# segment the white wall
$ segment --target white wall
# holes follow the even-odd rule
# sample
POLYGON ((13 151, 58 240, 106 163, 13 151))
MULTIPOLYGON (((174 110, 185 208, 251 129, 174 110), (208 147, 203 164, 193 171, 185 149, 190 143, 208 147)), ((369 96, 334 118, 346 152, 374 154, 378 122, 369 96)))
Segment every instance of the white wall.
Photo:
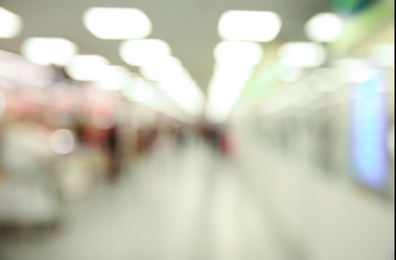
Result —
POLYGON ((352 183, 332 177, 313 166, 295 159, 287 158, 264 145, 248 124, 240 124, 233 132, 235 147, 235 159, 239 161, 244 169, 244 178, 266 205, 270 211, 274 222, 282 232, 285 238, 301 251, 305 260, 384 260, 393 259, 394 245, 394 209, 393 202, 389 202, 357 187, 352 183))

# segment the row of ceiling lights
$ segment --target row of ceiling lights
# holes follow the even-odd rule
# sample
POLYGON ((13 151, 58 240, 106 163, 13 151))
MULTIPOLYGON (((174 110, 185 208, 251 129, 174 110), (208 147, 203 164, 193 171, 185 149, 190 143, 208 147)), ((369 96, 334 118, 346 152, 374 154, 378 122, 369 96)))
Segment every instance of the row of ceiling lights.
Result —
MULTIPOLYGON (((209 86, 208 104, 206 108, 206 114, 208 118, 215 122, 224 121, 228 116, 235 105, 244 87, 251 77, 256 65, 260 64, 264 56, 264 51, 262 47, 259 43, 264 43, 273 41, 281 31, 282 21, 279 15, 273 12, 251 11, 228 11, 221 16, 218 26, 218 31, 220 36, 223 40, 214 48, 214 55, 216 62, 213 76, 209 86)), ((297 69, 298 68, 308 68, 320 66, 325 61, 326 53, 324 49, 320 43, 333 41, 339 37, 343 31, 343 22, 341 18, 335 14, 329 13, 322 13, 315 16, 308 21, 305 27, 305 31, 307 35, 313 42, 289 42, 280 47, 279 52, 279 60, 282 67, 297 69)))
MULTIPOLYGON (((252 42, 269 42, 276 38, 281 29, 281 18, 276 13, 255 11, 228 11, 221 16, 218 27, 220 36, 226 41, 250 41, 250 43, 244 42, 222 42, 215 49, 215 57, 218 64, 233 62, 237 62, 250 67, 255 65, 261 61, 263 54, 261 46, 252 42)), ((130 8, 90 8, 84 13, 83 20, 84 24, 89 31, 99 39, 141 39, 149 36, 152 30, 152 26, 148 17, 141 10, 130 8), (130 26, 136 24, 140 26, 130 26)), ((131 65, 141 67, 143 74, 147 74, 148 78, 157 80, 158 76, 152 69, 156 63, 165 62, 172 64, 171 68, 182 67, 175 57, 171 58, 171 49, 164 41, 153 39, 145 40, 124 42, 120 47, 120 55, 125 62, 131 65)), ((22 52, 28 60, 43 65, 52 64, 64 65, 68 64, 78 51, 76 45, 66 39, 52 38, 30 38, 25 41, 22 47, 22 52)), ((288 43, 280 49, 281 62, 290 67, 306 67, 319 65, 324 59, 323 51, 320 46, 312 43, 288 43), (306 59, 300 59, 302 54, 306 59)), ((334 14, 321 14, 313 17, 306 25, 307 36, 316 41, 326 42, 336 39, 342 32, 342 20, 334 14)), ((21 18, 1 7, 0 12, 0 21, 3 25, 0 33, 0 37, 7 38, 15 37, 20 31, 22 23, 21 18)), ((78 80, 96 80, 96 78, 76 76, 78 80)), ((105 63, 102 59, 90 57, 90 61, 96 60, 101 64, 105 63)))
MULTIPOLYGON (((183 108, 193 114, 200 113, 203 103, 203 95, 199 88, 178 59, 172 56, 170 47, 166 42, 156 39, 144 39, 152 33, 152 25, 148 17, 140 10, 132 8, 90 8, 84 13, 83 22, 86 28, 97 38, 106 40, 113 39, 123 39, 127 40, 120 45, 119 54, 126 63, 140 68, 140 73, 147 79, 159 82, 160 89, 183 108), (130 26, 135 24, 139 26, 130 26)), ((219 120, 224 119, 233 106, 243 87, 250 78, 255 66, 261 62, 264 55, 263 47, 257 42, 269 42, 274 40, 280 32, 282 25, 281 18, 276 13, 259 11, 228 11, 221 16, 218 26, 219 35, 224 41, 219 43, 214 50, 214 54, 216 62, 215 71, 209 89, 209 100, 207 108, 207 112, 219 120)), ((22 46, 22 52, 28 60, 43 65, 51 64, 66 65, 70 75, 78 80, 104 80, 100 77, 109 78, 113 81, 129 71, 121 66, 110 66, 105 58, 94 55, 77 55, 78 50, 77 46, 68 40, 57 38, 31 38, 26 40, 22 46)), ((326 51, 320 43, 334 41, 343 33, 343 20, 335 14, 329 13, 322 13, 315 16, 308 21, 305 27, 306 35, 314 42, 289 42, 280 47, 279 52, 280 65, 286 68, 311 68, 321 66, 326 59, 326 51)), ((4 25, 0 30, 0 38, 11 38, 16 36, 21 29, 22 21, 18 16, 0 7, 0 23, 4 25)))
MULTIPOLYGON (((230 115, 244 88, 253 75, 255 66, 261 63, 264 55, 264 51, 259 43, 272 42, 280 32, 282 24, 281 18, 275 13, 271 12, 245 11, 228 11, 221 16, 218 27, 219 35, 224 40, 215 47, 214 52, 216 63, 213 76, 209 86, 208 104, 206 108, 206 116, 214 122, 222 122, 230 115)), ((312 17, 305 25, 306 36, 312 41, 300 42, 289 42, 282 45, 278 50, 278 62, 276 66, 276 72, 283 81, 293 81, 299 78, 302 69, 310 69, 322 66, 327 59, 327 51, 323 44, 335 41, 344 33, 344 20, 335 13, 321 13, 312 17)), ((372 55, 378 64, 385 67, 394 67, 394 43, 391 44, 382 44, 375 47, 372 55)), ((361 61, 348 61, 346 66, 350 69, 352 64, 361 64, 361 61)))
MULTIPOLYGON (((147 79, 156 82, 160 90, 167 96, 176 102, 184 111, 193 116, 200 114, 204 101, 204 97, 202 92, 179 60, 172 56, 171 49, 166 42, 156 39, 142 39, 150 36, 152 29, 152 25, 148 17, 140 10, 132 8, 90 8, 83 14, 83 22, 86 28, 96 37, 103 40, 118 39, 123 39, 127 40, 120 45, 119 52, 121 57, 127 64, 139 67, 142 75, 147 79)), ((82 81, 95 81, 100 88, 109 89, 120 89, 138 81, 131 78, 127 69, 121 66, 111 66, 106 58, 96 55, 77 55, 78 47, 70 41, 62 38, 28 38, 22 43, 21 52, 26 59, 33 63, 41 65, 48 65, 52 64, 65 66, 68 73, 72 78, 82 81)), ((0 23, 5 24, 0 31, 0 38, 12 38, 18 35, 22 27, 22 21, 20 17, 10 11, 0 8, 0 23)), ((149 94, 142 97, 129 97, 134 100, 143 100, 147 105, 149 94)), ((130 94, 141 94, 141 91, 125 92, 130 94)), ((151 84, 146 81, 145 88, 149 88, 151 84)), ((158 102, 152 100, 153 106, 158 106, 158 102)))
MULTIPOLYGON (((216 61, 215 72, 210 87, 208 104, 207 108, 208 116, 218 120, 229 113, 243 87, 252 74, 252 68, 261 62, 263 55, 263 48, 255 42, 269 42, 275 39, 281 30, 282 22, 278 14, 272 12, 252 11, 228 11, 221 16, 218 26, 219 35, 225 40, 217 45, 214 52, 216 61)), ((141 74, 148 79, 160 82, 160 88, 185 109, 196 114, 200 113, 203 105, 203 96, 199 89, 177 59, 171 56, 171 50, 168 44, 163 41, 155 39, 146 40, 130 40, 122 43, 119 49, 120 55, 125 62, 131 65, 140 67, 141 74), (178 77, 177 81, 169 80, 172 76, 178 77)), ((109 78, 112 82, 125 73, 126 69, 119 66, 109 66, 108 61, 103 57, 92 55, 82 55, 75 57, 77 50, 76 45, 64 39, 32 38, 25 41, 22 47, 22 52, 28 60, 42 65, 53 64, 64 65, 68 64, 67 70, 71 76, 78 80, 101 80, 97 76, 109 78)), ((140 39, 148 37, 152 30, 152 25, 149 19, 141 10, 130 8, 90 8, 84 13, 83 22, 86 28, 95 36, 100 39, 140 39), (130 26, 135 24, 140 26, 130 26)), ((295 67, 320 65, 324 58, 321 46, 311 43, 288 43, 280 49, 281 61, 285 66, 295 67)), ((342 20, 333 14, 322 14, 312 18, 307 24, 306 29, 308 36, 317 41, 329 41, 339 36, 342 31, 342 20)), ((16 36, 21 27, 21 19, 7 10, 7 24, 12 25, 11 20, 15 21, 15 30, 9 29, 8 37, 16 36)))

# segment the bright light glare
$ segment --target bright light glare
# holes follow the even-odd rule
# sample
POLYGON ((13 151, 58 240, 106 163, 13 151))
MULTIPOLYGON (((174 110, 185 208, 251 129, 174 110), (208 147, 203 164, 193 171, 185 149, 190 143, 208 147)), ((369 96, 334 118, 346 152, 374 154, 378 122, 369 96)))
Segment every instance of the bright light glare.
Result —
POLYGON ((365 82, 367 80, 375 73, 373 70, 365 60, 361 59, 342 59, 337 61, 335 65, 339 70, 341 75, 341 79, 346 82, 357 83, 365 82))
POLYGON ((227 119, 245 86, 248 81, 252 75, 253 71, 252 69, 246 69, 242 70, 236 67, 218 66, 215 70, 214 75, 210 83, 209 90, 209 101, 206 108, 206 114, 209 119, 210 120, 217 123, 221 122, 227 119))
POLYGON ((380 66, 388 68, 394 68, 395 58, 395 48, 394 43, 383 43, 375 46, 373 50, 372 55, 375 60, 380 66))
POLYGON ((344 26, 343 21, 340 16, 332 13, 320 13, 311 18, 307 23, 305 27, 305 31, 307 35, 312 41, 321 42, 331 42, 336 40, 340 37, 343 32, 344 26))
POLYGON ((273 12, 257 11, 227 11, 221 16, 218 27, 219 34, 224 40, 243 41, 269 42, 275 39, 279 33, 282 25, 281 19, 279 15, 273 12))
POLYGON ((157 39, 148 39, 146 40, 132 40, 123 42, 120 46, 119 51, 121 57, 124 61, 130 65, 135 66, 141 66, 153 63, 163 58, 165 58, 171 54, 171 49, 169 45, 165 42, 161 40, 157 39))
POLYGON ((43 65, 49 65, 53 64, 58 65, 64 65, 68 64, 71 60, 77 53, 77 47, 75 44, 68 40, 60 38, 28 38, 23 42, 21 51, 24 57, 29 61, 36 64, 43 65))
POLYGON ((22 22, 21 18, 17 15, 1 7, 0 8, 0 38, 13 38, 17 36, 20 32, 22 28, 22 22))
POLYGON ((143 78, 139 77, 130 77, 130 85, 128 89, 124 89, 123 93, 128 100, 147 106, 154 110, 172 117, 188 122, 189 118, 177 108, 170 101, 160 94, 158 90, 154 88, 153 83, 147 81, 143 78))
POLYGON ((169 57, 161 59, 156 62, 150 63, 149 65, 140 67, 139 72, 147 79, 154 81, 162 81, 167 79, 168 78, 173 78, 176 76, 187 73, 179 59, 175 58, 176 57, 169 56, 169 57))
POLYGON ((141 10, 132 8, 90 8, 83 14, 83 21, 86 28, 96 37, 102 39, 139 39, 144 38, 150 35, 152 31, 152 25, 148 17, 141 10))
POLYGON ((163 93, 171 99, 181 108, 190 115, 195 116, 199 115, 202 111, 204 101, 204 97, 202 92, 195 82, 189 74, 180 74, 169 77, 159 83, 158 86, 163 93))
POLYGON ((244 83, 248 81, 252 75, 253 71, 253 69, 248 67, 244 68, 238 66, 220 65, 219 64, 215 66, 214 75, 216 76, 214 77, 217 81, 219 79, 228 81, 228 79, 231 81, 243 82, 244 83))
POLYGON ((103 80, 106 75, 108 67, 108 61, 104 57, 95 55, 80 55, 75 57, 72 61, 66 68, 66 70, 70 77, 76 80, 85 81, 94 81, 103 80))
POLYGON ((51 134, 49 143, 51 148, 55 153, 60 154, 67 154, 71 152, 72 152, 75 143, 75 139, 71 131, 64 129, 61 129, 57 130, 51 134))
POLYGON ((262 47, 258 43, 248 42, 243 42, 223 41, 216 46, 214 51, 214 55, 216 62, 220 65, 247 67, 252 67, 258 64, 262 61, 264 54, 262 47))
POLYGON ((158 104, 158 95, 153 88, 150 83, 145 80, 145 79, 138 77, 134 77, 130 79, 130 86, 126 89, 124 91, 125 96, 132 101, 141 103, 152 106, 157 106, 158 104))
POLYGON ((317 67, 321 65, 325 62, 326 58, 326 52, 323 46, 319 44, 306 42, 292 42, 284 44, 279 50, 280 60, 281 64, 286 67, 295 68, 310 68, 317 67))
POLYGON ((98 82, 96 84, 98 88, 106 90, 122 90, 125 86, 126 88, 127 81, 129 77, 129 72, 125 67, 121 66, 108 66, 103 76, 103 79, 98 82))
MULTIPOLYGON (((151 62, 139 68, 139 70, 143 77, 149 80, 157 82, 157 85, 163 94, 172 100, 184 111, 191 115, 196 116, 202 112, 204 97, 202 92, 200 89, 179 60, 172 56, 165 56, 163 57, 159 57, 155 62, 151 62)), ((156 60, 154 56, 152 60, 156 60)))

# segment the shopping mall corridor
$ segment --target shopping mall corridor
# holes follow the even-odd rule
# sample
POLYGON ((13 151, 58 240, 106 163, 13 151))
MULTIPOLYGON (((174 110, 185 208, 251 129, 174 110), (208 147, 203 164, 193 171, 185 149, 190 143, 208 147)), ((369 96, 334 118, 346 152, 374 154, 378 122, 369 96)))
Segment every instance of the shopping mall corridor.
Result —
POLYGON ((54 234, 50 233, 44 238, 33 238, 21 240, 13 239, 3 243, 3 260, 93 260, 244 260, 289 260, 298 259, 275 230, 263 204, 245 184, 241 177, 244 172, 235 161, 223 156, 201 140, 190 140, 181 148, 168 139, 156 146, 149 155, 134 163, 114 185, 102 185, 86 198, 65 208, 64 217, 58 230, 54 234))

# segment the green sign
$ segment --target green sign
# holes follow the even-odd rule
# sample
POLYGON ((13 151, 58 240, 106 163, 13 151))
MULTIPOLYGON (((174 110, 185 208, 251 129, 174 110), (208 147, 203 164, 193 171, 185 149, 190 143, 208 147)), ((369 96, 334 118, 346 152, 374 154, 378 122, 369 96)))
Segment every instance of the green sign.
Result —
POLYGON ((357 13, 363 10, 373 4, 377 2, 379 2, 379 0, 332 0, 331 5, 332 3, 332 9, 336 12, 346 14, 352 14, 357 13))

